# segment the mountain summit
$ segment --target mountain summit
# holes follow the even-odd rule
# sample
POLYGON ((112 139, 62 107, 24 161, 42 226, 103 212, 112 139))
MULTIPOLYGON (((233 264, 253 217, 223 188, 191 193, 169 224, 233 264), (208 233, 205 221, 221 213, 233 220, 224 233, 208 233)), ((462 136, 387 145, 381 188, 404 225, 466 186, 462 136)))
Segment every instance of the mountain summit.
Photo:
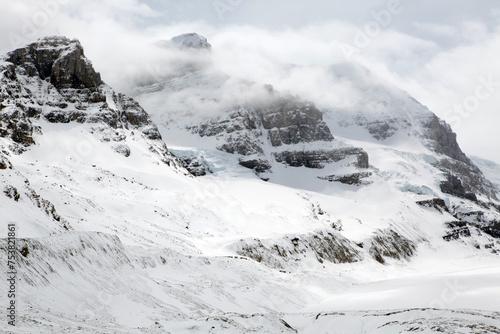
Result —
POLYGON ((209 49, 213 46, 208 42, 206 38, 196 33, 187 33, 183 34, 173 37, 171 40, 175 45, 181 48, 205 49, 209 49))

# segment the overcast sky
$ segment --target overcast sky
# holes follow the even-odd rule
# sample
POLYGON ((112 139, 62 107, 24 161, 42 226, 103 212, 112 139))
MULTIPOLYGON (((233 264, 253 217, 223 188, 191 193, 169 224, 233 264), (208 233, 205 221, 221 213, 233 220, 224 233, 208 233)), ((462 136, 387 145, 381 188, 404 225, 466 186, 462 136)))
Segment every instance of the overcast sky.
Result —
POLYGON ((196 32, 208 38, 215 52, 225 55, 226 70, 253 80, 266 81, 274 76, 266 72, 268 62, 290 63, 311 66, 322 66, 348 61, 361 63, 383 79, 404 89, 450 124, 457 133, 460 145, 467 154, 481 156, 500 163, 500 60, 500 5, 497 0, 458 1, 454 0, 429 1, 425 0, 354 0, 349 2, 341 0, 63 0, 1 0, 0 23, 0 50, 4 53, 46 35, 64 35, 81 40, 88 56, 108 84, 120 87, 119 72, 134 62, 148 57, 141 52, 141 45, 187 32, 196 32))

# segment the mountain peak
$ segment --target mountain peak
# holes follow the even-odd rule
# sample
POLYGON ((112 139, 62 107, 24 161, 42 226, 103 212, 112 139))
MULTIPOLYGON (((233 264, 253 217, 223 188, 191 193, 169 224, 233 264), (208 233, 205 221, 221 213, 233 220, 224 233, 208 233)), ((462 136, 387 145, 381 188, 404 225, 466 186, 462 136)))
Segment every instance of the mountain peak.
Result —
POLYGON ((206 49, 211 49, 212 46, 208 42, 206 38, 196 33, 185 33, 187 34, 182 34, 174 37, 170 40, 178 47, 183 48, 206 49))
POLYGON ((60 36, 50 36, 41 38, 35 42, 24 47, 13 51, 7 54, 6 61, 23 68, 30 77, 38 76, 43 80, 49 78, 51 83, 58 89, 65 88, 95 88, 102 84, 100 74, 95 71, 90 61, 85 57, 83 48, 78 40, 60 36))

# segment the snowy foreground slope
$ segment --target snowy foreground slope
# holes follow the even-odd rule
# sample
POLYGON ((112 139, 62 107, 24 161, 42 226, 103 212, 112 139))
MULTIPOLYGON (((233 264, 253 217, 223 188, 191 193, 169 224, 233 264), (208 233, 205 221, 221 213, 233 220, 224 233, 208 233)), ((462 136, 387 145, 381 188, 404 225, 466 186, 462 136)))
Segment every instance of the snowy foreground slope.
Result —
MULTIPOLYGON (((348 80, 363 93, 349 107, 321 106, 276 91, 272 88, 226 76, 206 64, 191 64, 177 74, 158 77, 132 90, 135 100, 118 93, 104 83, 84 55, 80 42, 53 36, 3 56, 0 65, 0 161, 2 226, 15 222, 18 233, 18 322, 14 331, 2 319, 1 332, 30 333, 393 333, 405 332, 500 333, 500 239, 498 190, 460 150, 448 126, 404 93, 380 84, 372 85, 373 77, 363 69, 344 65, 332 68, 332 80, 348 80)), ((1 304, 6 305, 7 280, 1 279, 1 304)), ((6 239, 2 239, 0 261, 6 263, 6 239)), ((178 52, 197 52, 195 42, 178 52)), ((209 57, 205 46, 198 57, 209 57)), ((496 175, 492 164, 486 175, 496 175)), ((173 43, 183 47, 182 37, 173 43)))

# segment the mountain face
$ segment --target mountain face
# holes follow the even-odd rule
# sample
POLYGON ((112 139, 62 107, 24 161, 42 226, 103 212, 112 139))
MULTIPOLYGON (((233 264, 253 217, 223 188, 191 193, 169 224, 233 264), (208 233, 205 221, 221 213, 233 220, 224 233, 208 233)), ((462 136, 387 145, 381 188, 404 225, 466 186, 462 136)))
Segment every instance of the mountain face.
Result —
POLYGON ((101 132, 101 141, 117 143, 112 147, 120 154, 129 155, 131 151, 124 142, 126 132, 136 131, 150 141, 151 148, 165 164, 178 164, 161 140, 161 135, 147 113, 131 98, 115 92, 102 82, 99 73, 95 72, 90 61, 85 58, 82 46, 78 41, 60 37, 49 37, 7 54, 1 66, 1 87, 2 131, 0 135, 12 139, 16 144, 15 150, 23 151, 26 147, 35 143, 34 134, 43 134, 43 127, 37 124, 44 121, 54 124, 74 122, 79 123, 92 124, 93 131, 101 132))
POLYGON ((288 166, 321 169, 327 164, 340 161, 352 156, 357 160, 353 164, 354 168, 369 169, 368 156, 362 149, 335 143, 330 145, 335 140, 328 127, 323 120, 322 114, 313 104, 301 101, 289 96, 279 96, 270 88, 268 95, 259 105, 246 105, 234 108, 227 117, 219 117, 190 128, 193 134, 197 134, 201 137, 215 137, 220 144, 216 149, 241 156, 239 164, 253 170, 267 180, 272 172, 272 164, 278 163, 288 166))
MULTIPOLYGON (((207 39, 195 33, 174 37, 165 47, 175 44, 181 58, 192 52, 198 54, 172 71, 144 80, 139 77, 130 97, 116 92, 104 83, 77 40, 50 36, 3 56, 0 61, 0 202, 2 220, 18 226, 17 260, 20 314, 18 326, 20 333, 81 332, 172 333, 298 333, 339 332, 388 333, 408 331, 486 333, 500 332, 497 299, 491 297, 498 291, 500 239, 500 203, 497 198, 498 188, 486 178, 499 173, 496 166, 463 154, 449 125, 407 94, 382 82, 363 67, 345 63, 324 69, 330 80, 346 82, 355 90, 348 107, 316 103, 266 85, 233 78, 216 70, 202 50, 211 49, 207 39)), ((0 239, 0 261, 6 261, 7 239, 0 239)))

